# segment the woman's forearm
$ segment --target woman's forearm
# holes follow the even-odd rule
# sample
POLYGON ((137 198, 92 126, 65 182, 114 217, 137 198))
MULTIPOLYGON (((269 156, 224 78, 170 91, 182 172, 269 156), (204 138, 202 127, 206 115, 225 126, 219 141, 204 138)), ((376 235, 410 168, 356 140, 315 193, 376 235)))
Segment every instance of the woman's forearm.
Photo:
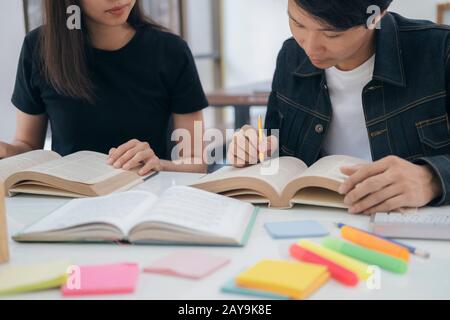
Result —
POLYGON ((12 144, 2 143, 3 151, 1 155, 0 153, 0 158, 6 158, 14 156, 31 151, 36 150, 36 148, 34 148, 28 144, 22 141, 21 141, 16 140, 11 143, 12 144))
POLYGON ((0 158, 7 158, 31 151, 41 149, 44 147, 48 119, 46 115, 29 115, 17 109, 16 122, 16 131, 14 140, 10 143, 5 143, 0 141, 0 158))

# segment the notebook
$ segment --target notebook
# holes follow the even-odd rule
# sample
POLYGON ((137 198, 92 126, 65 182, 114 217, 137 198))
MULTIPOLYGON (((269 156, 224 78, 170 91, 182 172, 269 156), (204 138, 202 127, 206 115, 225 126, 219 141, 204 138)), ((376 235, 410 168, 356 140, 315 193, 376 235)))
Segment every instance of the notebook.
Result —
POLYGON ((102 197, 73 200, 41 220, 15 235, 13 239, 19 242, 113 242, 122 241, 137 244, 186 244, 209 245, 242 246, 246 244, 258 210, 250 204, 185 186, 176 186, 168 189, 159 197, 147 191, 131 191, 102 197))
POLYGON ((244 168, 236 168, 228 166, 204 177, 191 186, 256 204, 267 204, 271 207, 278 208, 290 208, 297 204, 342 208, 347 208, 343 201, 345 197, 338 193, 339 187, 348 177, 341 173, 340 167, 368 163, 363 160, 351 157, 336 155, 322 158, 310 167, 299 159, 292 157, 283 157, 270 160, 260 164, 244 168))
POLYGON ((371 216, 371 224, 373 233, 386 237, 393 238, 418 239, 441 240, 450 240, 450 207, 432 208, 420 208, 417 213, 410 214, 394 213, 378 213, 371 216))
POLYGON ((305 238, 321 237, 329 235, 329 232, 325 228, 315 221, 287 221, 283 222, 278 222, 266 223, 265 227, 269 234, 275 239, 305 238))
POLYGON ((154 174, 154 172, 144 177, 138 175, 138 169, 127 171, 115 168, 107 164, 108 156, 104 154, 88 151, 82 151, 63 157, 52 151, 36 150, 13 157, 0 160, 0 183, 5 184, 5 193, 9 196, 21 193, 57 196, 75 198, 101 196, 115 192, 127 190, 136 185, 142 183, 145 179, 154 174))
POLYGON ((35 291, 48 290, 46 289, 58 288, 65 284, 68 277, 68 270, 71 265, 70 261, 63 260, 45 263, 17 266, 0 267, 0 295, 9 295, 35 291))
POLYGON ((243 272, 236 277, 236 284, 240 287, 266 291, 280 295, 288 296, 294 299, 305 299, 329 280, 330 276, 327 267, 319 265, 279 260, 263 260, 247 270, 243 272))
POLYGON ((134 292, 136 287, 140 270, 137 264, 130 264, 127 263, 123 264, 100 265, 82 266, 73 269, 66 284, 61 289, 62 296, 78 296, 95 295, 118 294, 129 294, 134 292))
POLYGON ((164 258, 159 260, 144 268, 144 272, 162 274, 164 275, 175 276, 193 279, 201 279, 206 277, 224 266, 231 261, 227 258, 220 257, 193 251, 180 251, 171 254, 164 258))

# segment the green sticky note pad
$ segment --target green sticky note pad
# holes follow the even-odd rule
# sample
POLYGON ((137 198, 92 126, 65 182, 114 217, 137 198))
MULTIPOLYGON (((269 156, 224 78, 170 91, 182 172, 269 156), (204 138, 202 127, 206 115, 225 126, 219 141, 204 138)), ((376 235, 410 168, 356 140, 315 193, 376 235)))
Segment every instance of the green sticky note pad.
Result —
POLYGON ((44 290, 61 287, 66 281, 68 277, 68 270, 71 265, 71 261, 55 261, 53 262, 22 266, 11 266, 0 270, 0 295, 8 295, 34 291, 44 290))
POLYGON ((257 297, 270 299, 275 300, 287 300, 291 299, 287 296, 284 296, 271 293, 266 291, 251 289, 244 288, 237 286, 234 279, 232 279, 226 283, 221 289, 222 292, 227 293, 235 294, 252 296, 257 297))

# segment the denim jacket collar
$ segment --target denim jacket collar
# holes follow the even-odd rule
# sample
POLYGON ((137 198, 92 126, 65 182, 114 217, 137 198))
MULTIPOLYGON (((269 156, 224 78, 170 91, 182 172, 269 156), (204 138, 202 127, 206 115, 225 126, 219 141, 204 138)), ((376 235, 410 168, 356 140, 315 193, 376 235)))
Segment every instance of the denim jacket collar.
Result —
POLYGON ((406 83, 402 54, 402 50, 399 35, 398 25, 392 14, 387 13, 381 22, 381 29, 377 30, 376 37, 376 57, 374 73, 374 79, 380 80, 384 82, 388 82, 394 85, 405 87, 406 83))
MULTIPOLYGON (((387 13, 381 22, 381 29, 377 30, 376 35, 376 58, 373 78, 399 86, 404 87, 406 86, 406 82, 402 57, 402 53, 397 24, 393 16, 389 13, 387 13)), ((324 70, 315 67, 306 55, 305 58, 293 74, 300 77, 309 77, 323 74, 324 70)))

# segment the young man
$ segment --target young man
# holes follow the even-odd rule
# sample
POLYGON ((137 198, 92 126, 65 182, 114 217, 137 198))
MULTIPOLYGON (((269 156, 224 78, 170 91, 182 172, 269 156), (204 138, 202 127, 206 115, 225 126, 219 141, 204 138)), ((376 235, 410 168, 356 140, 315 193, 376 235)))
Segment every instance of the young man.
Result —
POLYGON ((396 210, 406 207, 440 206, 450 204, 450 129, 448 117, 450 110, 450 27, 439 25, 426 21, 411 20, 386 11, 393 0, 289 0, 288 11, 293 38, 286 41, 279 55, 266 120, 266 129, 280 129, 279 138, 270 135, 263 143, 258 144, 254 128, 246 126, 235 136, 229 149, 228 160, 238 167, 256 163, 260 152, 270 153, 278 149, 281 156, 296 156, 310 166, 323 155, 344 154, 370 160, 371 164, 340 169, 350 177, 341 186, 339 192, 344 195, 350 213, 370 213, 396 210), (369 28, 374 8, 379 9, 378 28, 369 28))

